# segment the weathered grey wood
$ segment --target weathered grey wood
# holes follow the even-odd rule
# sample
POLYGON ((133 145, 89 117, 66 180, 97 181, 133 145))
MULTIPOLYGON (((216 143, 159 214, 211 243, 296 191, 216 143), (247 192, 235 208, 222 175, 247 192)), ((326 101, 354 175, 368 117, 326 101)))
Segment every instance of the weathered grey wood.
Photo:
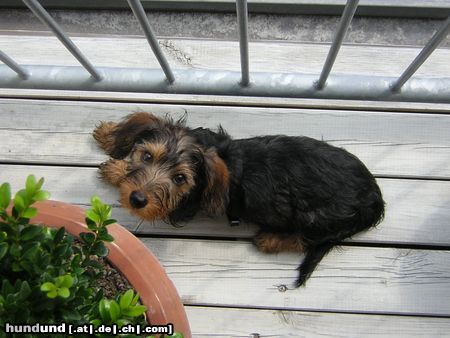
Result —
POLYGON ((399 337, 424 338, 445 337, 450 331, 450 320, 446 318, 434 318, 407 316, 391 316, 332 313, 308 312, 277 310, 263 310, 228 308, 185 306, 194 337, 212 337, 219 338, 242 337, 251 337, 251 333, 257 333, 262 337, 292 338, 331 337, 352 338, 373 337, 399 337))
MULTIPOLYGON (((433 17, 441 18, 450 12, 450 5, 444 0, 361 0, 357 15, 382 16, 433 17)), ((305 14, 340 15, 345 4, 345 0, 322 0, 318 1, 304 0, 249 0, 249 11, 260 13, 305 14)), ((142 0, 144 8, 152 10, 181 10, 226 11, 235 12, 235 0, 142 0)), ((66 0, 41 0, 42 4, 48 8, 93 9, 91 8, 124 9, 128 8, 126 2, 119 0, 79 0, 75 2, 66 0)), ((19 0, 2 0, 0 7, 20 7, 24 4, 19 0)))
MULTIPOLYGON (((249 224, 243 224, 238 227, 229 227, 224 217, 213 220, 204 216, 200 216, 182 228, 174 228, 162 222, 149 223, 145 222, 136 230, 138 219, 129 215, 127 211, 119 208, 118 199, 118 192, 98 179, 96 168, 48 167, 42 166, 0 165, 0 182, 10 181, 15 192, 23 186, 27 175, 32 173, 40 177, 45 177, 46 181, 45 186, 52 194, 51 198, 79 205, 86 206, 89 202, 91 196, 96 194, 107 202, 115 206, 113 216, 122 224, 131 230, 141 234, 181 236, 195 236, 248 238, 255 233, 256 227, 249 224)), ((385 221, 376 228, 354 237, 354 241, 360 242, 440 245, 450 246, 450 181, 443 181, 378 179, 379 183, 384 194, 387 209, 385 221)))
MULTIPOLYGON (((276 72, 292 72, 312 74, 320 74, 329 49, 329 44, 317 44, 282 42, 252 42, 248 45, 251 71, 276 72)), ((198 68, 240 71, 239 47, 237 41, 217 41, 193 39, 160 39, 159 42, 173 69, 198 68)), ((330 76, 334 74, 366 74, 384 76, 399 76, 419 52, 422 48, 360 45, 343 45, 330 76)), ((95 66, 116 67, 159 68, 158 62, 149 49, 146 40, 140 37, 91 37, 71 37, 73 41, 95 66)), ((0 35, 0 49, 20 64, 57 65, 79 65, 54 36, 27 36, 15 35, 0 35)), ((450 50, 441 48, 436 50, 414 76, 450 77, 450 50)))
POLYGON ((176 117, 188 113, 188 125, 214 128, 221 124, 233 137, 238 138, 267 134, 303 135, 325 140, 337 146, 343 147, 356 155, 377 175, 389 176, 450 177, 450 115, 438 114, 372 113, 336 110, 300 109, 223 107, 151 104, 40 101, 5 100, 0 100, 0 138, 0 161, 5 162, 81 164, 96 165, 107 158, 96 146, 90 134, 99 120, 117 120, 134 111, 151 111, 161 115, 168 113, 176 117))
POLYGON ((432 113, 450 113, 450 104, 438 103, 366 101, 319 99, 313 99, 262 97, 246 97, 205 95, 166 94, 115 92, 83 91, 43 90, 39 89, 16 89, 0 88, 0 98, 17 99, 44 99, 96 101, 144 103, 187 104, 203 105, 252 107, 283 108, 339 109, 346 110, 377 111, 411 112, 432 113))
POLYGON ((405 249, 348 247, 340 250, 334 250, 322 260, 305 287, 297 289, 289 289, 295 280, 300 257, 294 254, 265 255, 256 251, 252 244, 236 241, 222 241, 159 239, 142 238, 143 242, 153 251, 165 267, 168 274, 176 286, 182 299, 186 304, 199 305, 275 308, 298 310, 309 310, 407 314, 436 315, 450 316, 450 272, 449 268, 450 251, 415 250, 405 249))

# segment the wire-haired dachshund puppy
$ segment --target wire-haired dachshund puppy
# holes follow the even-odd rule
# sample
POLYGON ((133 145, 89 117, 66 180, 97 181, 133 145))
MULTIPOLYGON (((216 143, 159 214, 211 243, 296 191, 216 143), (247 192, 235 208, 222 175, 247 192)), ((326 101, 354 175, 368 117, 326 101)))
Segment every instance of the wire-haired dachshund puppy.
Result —
POLYGON ((300 266, 296 287, 304 284, 320 261, 331 248, 343 240, 378 223, 384 216, 384 204, 380 190, 373 176, 360 160, 345 150, 308 137, 266 136, 234 140, 220 127, 215 131, 203 128, 193 129, 186 127, 184 119, 177 121, 140 112, 129 116, 119 123, 103 122, 94 130, 94 137, 102 149, 113 158, 101 165, 100 172, 103 178, 120 189, 121 204, 135 215, 148 220, 162 219, 172 224, 191 219, 200 209, 211 215, 226 214, 231 223, 248 222, 257 224, 261 229, 254 239, 255 244, 262 252, 271 253, 286 251, 307 254, 300 266))

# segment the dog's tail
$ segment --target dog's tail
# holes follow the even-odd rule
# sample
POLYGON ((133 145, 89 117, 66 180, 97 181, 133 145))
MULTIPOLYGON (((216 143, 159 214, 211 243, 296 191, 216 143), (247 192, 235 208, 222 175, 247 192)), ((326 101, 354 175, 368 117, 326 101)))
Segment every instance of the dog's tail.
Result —
POLYGON ((299 276, 296 282, 296 287, 302 286, 311 275, 314 270, 319 263, 326 254, 336 245, 330 242, 326 242, 313 247, 309 248, 303 261, 299 267, 298 266, 299 276))

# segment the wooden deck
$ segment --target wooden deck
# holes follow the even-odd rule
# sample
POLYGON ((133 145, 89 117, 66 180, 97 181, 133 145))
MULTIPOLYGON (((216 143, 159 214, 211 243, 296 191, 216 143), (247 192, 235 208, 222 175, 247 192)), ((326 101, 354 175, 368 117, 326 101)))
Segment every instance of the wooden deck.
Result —
MULTIPOLYGON (((85 206, 94 193, 114 205, 114 216, 125 226, 138 235, 159 258, 174 282, 186 306, 194 337, 250 337, 253 332, 263 337, 309 337, 320 336, 343 337, 393 336, 400 337, 444 337, 450 333, 450 105, 442 105, 237 98, 132 94, 0 90, 0 182, 10 181, 15 189, 20 188, 29 173, 44 177, 54 199, 85 206), (376 175, 387 202, 386 218, 378 228, 354 237, 324 259, 304 288, 291 289, 301 257, 293 254, 267 255, 257 252, 249 240, 256 228, 248 224, 230 228, 223 219, 214 220, 199 218, 179 230, 161 223, 136 225, 138 221, 117 205, 117 191, 98 180, 96 167, 107 158, 95 145, 91 132, 99 120, 116 120, 137 110, 179 116, 187 112, 189 126, 215 127, 220 123, 234 138, 266 134, 304 135, 324 140, 347 149, 361 158, 376 175)), ((373 67, 390 74, 398 74, 417 49, 413 48, 372 49, 370 53, 362 47, 348 46, 362 58, 362 71, 373 71, 373 67), (382 57, 395 59, 398 63, 388 65, 382 57)), ((72 60, 49 41, 46 59, 29 53, 20 53, 20 38, 36 44, 43 37, 0 35, 0 48, 21 62, 71 64, 72 60)), ((202 51, 212 42, 202 41, 193 47, 185 40, 175 41, 178 52, 171 56, 176 66, 214 68, 213 58, 207 59, 202 51), (191 65, 186 64, 186 54, 191 52, 191 65)), ((122 40, 107 53, 117 66, 135 65, 126 44, 143 43, 138 38, 122 40)), ((91 58, 101 60, 101 46, 113 46, 113 41, 99 39, 94 43, 85 37, 83 48, 91 58)), ((294 64, 288 56, 300 46, 278 44, 279 51, 287 60, 278 71, 288 71, 294 64)), ((450 75, 449 50, 441 49, 434 57, 445 73, 450 75)), ((319 66, 323 45, 303 45, 310 48, 307 58, 319 66)), ((353 70, 342 58, 336 69, 345 73, 353 70)), ((227 56, 227 66, 237 65, 238 58, 227 56)), ((427 63, 430 74, 438 76, 437 67, 427 63)), ((143 64, 151 61, 135 55, 143 64)), ((265 68, 263 61, 255 61, 258 67, 265 68)), ((217 58, 223 51, 214 50, 217 58)))

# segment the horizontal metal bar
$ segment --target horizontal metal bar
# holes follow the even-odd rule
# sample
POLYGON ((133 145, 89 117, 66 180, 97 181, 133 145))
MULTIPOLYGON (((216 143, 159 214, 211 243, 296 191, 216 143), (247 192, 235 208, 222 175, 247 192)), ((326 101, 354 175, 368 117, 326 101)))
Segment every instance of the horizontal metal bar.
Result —
POLYGON ((4 63, 15 72, 23 79, 27 79, 29 75, 27 71, 6 54, 4 52, 0 51, 0 61, 4 63))
POLYGON ((450 16, 444 23, 441 28, 437 31, 426 45, 419 54, 398 79, 393 83, 392 87, 392 91, 396 92, 400 90, 402 87, 411 77, 433 52, 447 35, 450 31, 450 16))
POLYGON ((327 86, 322 90, 318 90, 314 87, 315 75, 307 74, 266 73, 252 72, 252 86, 244 87, 239 84, 241 73, 237 72, 190 69, 173 71, 178 80, 171 86, 166 80, 165 74, 159 69, 117 68, 97 68, 104 80, 97 82, 91 78, 87 79, 81 67, 56 66, 24 66, 33 75, 26 81, 19 79, 6 65, 0 65, 0 88, 7 88, 109 91, 158 93, 229 95, 304 98, 341 99, 445 103, 450 103, 450 78, 412 78, 399 93, 393 93, 390 89, 390 85, 395 78, 387 77, 338 75, 330 76, 327 86))
POLYGON ((358 5, 359 0, 348 0, 341 17, 337 32, 332 43, 320 76, 318 82, 317 80, 316 87, 321 90, 325 85, 327 79, 330 73, 339 51, 344 38, 346 34, 356 10, 358 5))
POLYGON ((151 48, 164 72, 169 83, 172 83, 176 80, 171 70, 168 62, 159 46, 158 42, 152 30, 145 12, 140 1, 141 0, 127 0, 135 16, 138 20, 142 28, 151 48))
POLYGON ((249 65, 249 59, 248 36, 248 17, 247 0, 236 0, 236 6, 239 31, 240 54, 241 68, 241 75, 242 73, 241 81, 241 85, 248 86, 250 82, 249 65))
POLYGON ((50 28, 55 35, 69 51, 80 63, 92 76, 92 77, 98 81, 102 79, 100 75, 89 61, 76 46, 59 26, 56 22, 49 14, 40 4, 37 0, 23 0, 24 4, 35 14, 38 19, 50 28))

